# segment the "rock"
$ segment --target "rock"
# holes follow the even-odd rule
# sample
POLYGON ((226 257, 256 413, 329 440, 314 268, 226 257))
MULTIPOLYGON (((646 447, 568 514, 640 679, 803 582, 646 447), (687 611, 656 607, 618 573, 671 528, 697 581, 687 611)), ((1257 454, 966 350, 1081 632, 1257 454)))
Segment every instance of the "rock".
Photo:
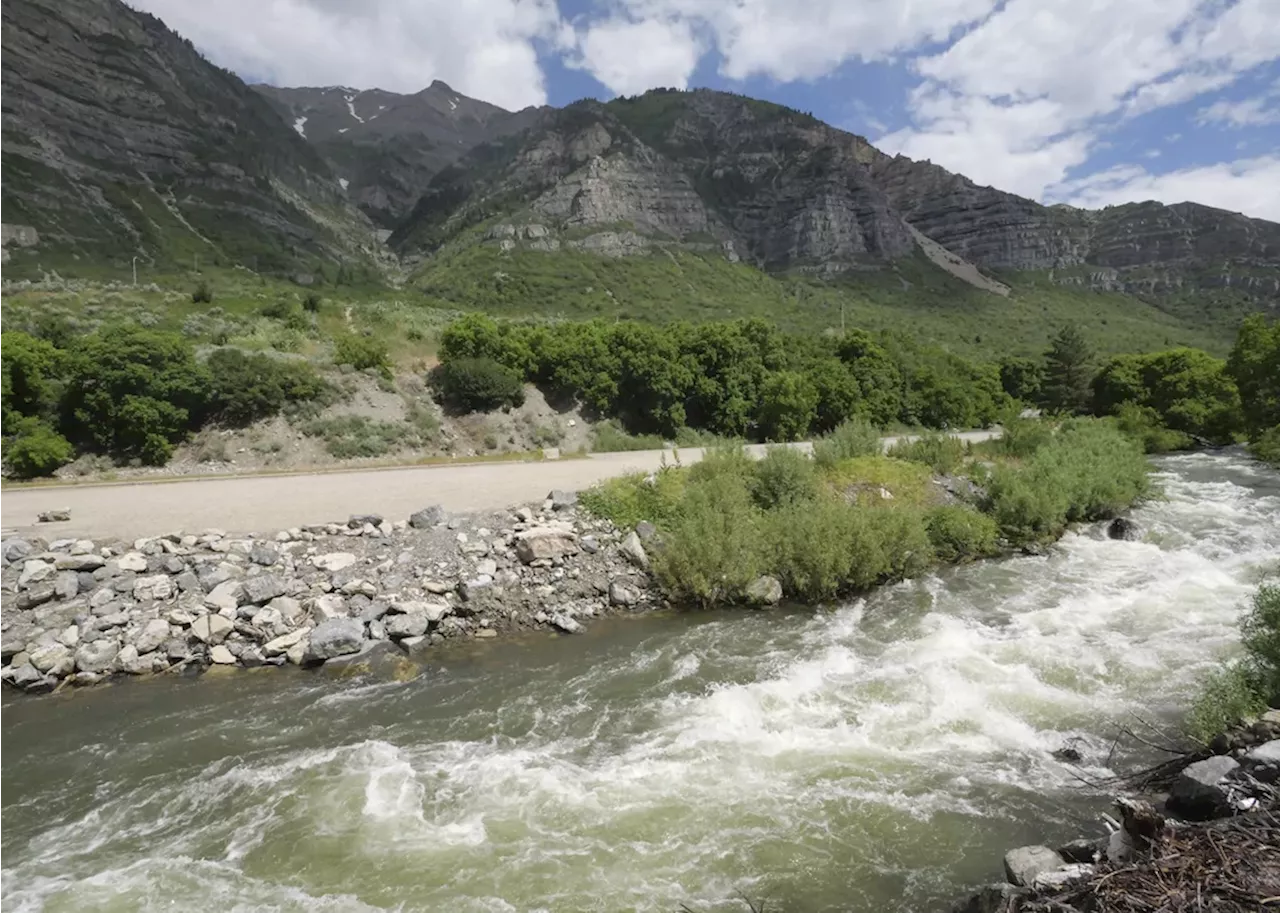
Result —
POLYGON ((1189 765, 1176 778, 1170 791, 1167 806, 1170 811, 1189 820, 1207 820, 1231 812, 1228 776, 1238 770, 1241 764, 1229 756, 1216 756, 1189 765))
POLYGON ((449 593, 454 589, 454 585, 450 583, 434 580, 428 580, 423 582, 423 587, 427 592, 438 595, 443 595, 449 593))
POLYGON ((170 634, 170 626, 166 620, 156 618, 147 622, 134 640, 137 651, 141 654, 149 653, 158 649, 168 641, 170 634))
POLYGON ((649 559, 637 533, 631 532, 624 540, 619 547, 622 555, 635 566, 645 570, 649 569, 649 559))
POLYGON ((175 575, 183 573, 186 567, 185 563, 179 558, 175 556, 171 556, 162 562, 162 568, 166 574, 175 575))
POLYGON ((82 643, 75 652, 75 663, 78 671, 102 673, 108 672, 112 667, 119 651, 117 641, 108 639, 99 639, 88 643, 82 643))
POLYGON ((58 570, 79 572, 84 571, 93 571, 105 566, 106 560, 98 555, 81 553, 75 553, 66 555, 60 555, 55 561, 55 566, 58 570))
POLYGON ((206 614, 195 619, 191 625, 191 634, 202 642, 208 644, 218 644, 224 641, 230 634, 234 628, 233 622, 218 614, 206 614))
POLYGON ((985 886, 966 899, 957 903, 951 907, 949 913, 1006 913, 1013 908, 1016 899, 1028 893, 1028 889, 1016 887, 1010 884, 985 886))
POLYGON ((535 560, 560 558, 579 552, 574 533, 558 528, 545 526, 531 528, 516 535, 516 543, 515 548, 517 556, 523 563, 529 564, 535 560))
POLYGON ((1069 745, 1055 750, 1051 753, 1054 759, 1064 763, 1080 763, 1082 760, 1081 752, 1073 746, 1069 745))
POLYGON ((225 645, 216 645, 210 649, 210 659, 212 663, 222 665, 234 665, 238 660, 225 645))
POLYGON ((18 580, 18 588, 25 589, 33 584, 42 582, 52 577, 56 571, 54 565, 39 559, 29 559, 24 562, 22 571, 18 580))
POLYGON ((310 633, 311 628, 301 628, 272 639, 263 645, 262 650, 265 656, 271 657, 286 653, 289 649, 298 644, 310 633))
POLYGON ((239 605, 243 590, 243 586, 239 581, 229 580, 217 585, 204 598, 205 605, 218 610, 233 610, 239 605))
POLYGON ((284 655, 289 663, 301 666, 306 660, 309 649, 309 638, 305 638, 288 649, 284 655))
POLYGON ((599 551, 600 546, 596 537, 591 535, 587 535, 580 538, 579 544, 583 552, 593 555, 599 551))
POLYGON ((53 586, 56 597, 64 601, 74 598, 79 592, 80 583, 78 573, 71 571, 62 571, 57 574, 53 586))
POLYGON ((463 582, 459 584, 458 589, 459 594, 464 601, 469 601, 475 598, 480 591, 493 585, 494 581, 493 578, 486 575, 482 575, 463 582))
POLYGON ((130 552, 116 559, 116 563, 121 571, 131 571, 137 573, 142 573, 146 571, 148 563, 146 556, 138 552, 130 552))
POLYGON ((15 667, 10 681, 15 686, 25 691, 36 692, 52 690, 54 686, 54 680, 52 676, 47 676, 43 674, 28 662, 15 667))
POLYGON ((286 623, 292 625, 297 624, 306 613, 298 599, 288 596, 281 596, 270 601, 268 607, 277 611, 286 623))
POLYGON ((38 513, 37 520, 42 523, 59 522, 69 522, 71 518, 69 509, 53 509, 38 513))
POLYGON ((259 648, 255 646, 247 646, 240 654, 238 658, 240 664, 246 668, 256 668, 268 664, 263 654, 259 648))
POLYGON ((1004 857, 1004 867, 1007 879, 1012 884, 1020 886, 1030 886, 1037 876, 1063 868, 1065 863, 1061 856, 1055 851, 1045 846, 1026 846, 1008 851, 1004 857))
POLYGON ((576 493, 562 490, 553 490, 548 494, 547 498, 551 503, 552 509, 556 511, 567 510, 577 505, 578 497, 576 493))
POLYGON ((1115 540, 1135 541, 1141 538, 1141 529, 1137 523, 1127 518, 1116 518, 1107 526, 1107 534, 1110 539, 1115 540))
POLYGON ((648 521, 641 521, 636 524, 635 531, 637 535, 642 542, 646 542, 652 540, 655 536, 657 532, 655 525, 648 521))
POLYGON ((29 663, 40 672, 60 678, 71 674, 75 668, 75 661, 72 651, 64 645, 59 643, 41 647, 30 652, 29 663))
POLYGON ((379 527, 382 523, 383 519, 380 515, 374 514, 367 514, 363 515, 351 515, 348 520, 347 525, 350 529, 363 529, 367 526, 379 527))
POLYGON ((264 566, 273 566, 279 559, 279 551, 272 546, 262 543, 255 543, 250 552, 249 558, 252 563, 264 566))
POLYGON ((445 511, 441 505, 433 505, 416 512, 409 517, 409 525, 416 529, 424 529, 434 527, 445 520, 445 511))
POLYGON ((58 637, 58 642, 68 647, 73 649, 79 644, 80 636, 79 627, 75 624, 71 624, 60 633, 58 637))
POLYGON ((137 648, 131 644, 125 644, 118 653, 115 660, 115 666, 119 671, 133 675, 143 674, 152 670, 150 657, 144 663, 137 648))
POLYGON ((322 622, 313 629, 310 636, 310 642, 306 657, 307 661, 320 662, 342 655, 358 652, 364 643, 364 624, 357 619, 333 618, 322 622))
POLYGON ((1074 864, 1092 864, 1097 862, 1106 851, 1107 839, 1096 840, 1077 839, 1059 848, 1057 852, 1066 862, 1074 864))
POLYGON ((173 583, 170 577, 164 574, 158 574, 152 576, 136 578, 134 591, 136 596, 142 599, 150 598, 160 600, 167 599, 172 595, 174 590, 173 583))
POLYGON ((474 636, 477 638, 483 639, 494 638, 498 636, 498 632, 490 628, 486 628, 475 631, 474 636))
POLYGON ((18 595, 14 605, 20 610, 27 610, 37 607, 54 599, 56 595, 54 585, 46 585, 30 589, 18 595))
POLYGON ((534 518, 534 513, 531 508, 525 506, 517 509, 514 513, 515 518, 520 522, 531 523, 534 518))
POLYGON ((584 631, 583 626, 573 618, 564 613, 554 613, 549 616, 548 622, 556 628, 566 633, 573 634, 578 634, 584 631))
POLYGON ((409 659, 407 651, 394 643, 387 641, 370 641, 365 643, 359 651, 328 660, 323 667, 324 673, 337 673, 342 676, 369 675, 385 680, 406 681, 418 674, 420 668, 409 659))
POLYGON ((1240 760, 1241 765, 1249 774, 1262 783, 1271 784, 1280 782, 1280 739, 1274 739, 1256 747, 1247 752, 1240 760))
POLYGON ((5 563, 14 563, 27 557, 34 551, 34 547, 29 541, 19 538, 4 539, 0 547, 0 552, 5 563))
POLYGON ((244 579, 242 586, 245 600, 256 605, 263 605, 278 597, 285 595, 286 587, 283 580, 273 574, 262 574, 244 579))
POLYGON ((611 604, 617 606, 632 606, 640 601, 640 593, 637 588, 622 580, 614 580, 608 586, 608 597, 611 604))
POLYGON ((404 614, 387 615, 384 622, 387 637, 397 639, 408 637, 420 636, 426 633, 430 622, 425 612, 412 612, 404 614))
POLYGON ((332 573, 351 567, 357 561, 357 557, 352 553, 346 552, 334 552, 312 558, 312 565, 318 569, 332 573))
POLYGON ((1034 877, 1031 886, 1037 890, 1059 890, 1071 882, 1092 876, 1096 870, 1094 864, 1074 863, 1062 867, 1053 871, 1040 873, 1034 877))
POLYGON ((315 598, 312 603, 312 615, 319 620, 324 620, 347 617, 347 610, 344 598, 337 594, 327 594, 315 598))
POLYGON ((497 572, 497 562, 492 559, 484 559, 476 563, 476 569, 478 576, 486 576, 493 577, 497 572))
POLYGON ((195 616, 186 610, 180 609, 173 609, 167 613, 166 617, 169 623, 181 627, 187 627, 194 621, 195 616))
POLYGON ((774 576, 764 575, 755 580, 746 588, 745 595, 749 604, 756 606, 772 606, 781 601, 783 594, 782 584, 774 576))

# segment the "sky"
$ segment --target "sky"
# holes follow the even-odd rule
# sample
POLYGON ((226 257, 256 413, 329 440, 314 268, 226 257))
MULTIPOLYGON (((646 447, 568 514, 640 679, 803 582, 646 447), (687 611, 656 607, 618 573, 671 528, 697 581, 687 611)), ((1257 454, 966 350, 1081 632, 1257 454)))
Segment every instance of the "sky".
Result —
POLYGON ((789 105, 867 138, 885 152, 931 161, 975 180, 1042 201, 1092 207, 1132 201, 1198 202, 1280 222, 1280 0, 216 0, 129 0, 190 39, 210 59, 248 79, 286 86, 338 85, 413 93, 440 79, 465 94, 509 108, 640 93, 656 87, 724 89, 789 105))

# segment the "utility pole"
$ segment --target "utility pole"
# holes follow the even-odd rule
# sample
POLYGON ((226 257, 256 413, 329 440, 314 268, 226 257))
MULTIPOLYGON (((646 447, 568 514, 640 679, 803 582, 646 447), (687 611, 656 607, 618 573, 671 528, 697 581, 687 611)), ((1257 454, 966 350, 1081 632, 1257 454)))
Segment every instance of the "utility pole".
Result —
POLYGON ((136 266, 138 257, 134 256, 132 259, 133 285, 136 289, 137 283, 137 266, 136 266))

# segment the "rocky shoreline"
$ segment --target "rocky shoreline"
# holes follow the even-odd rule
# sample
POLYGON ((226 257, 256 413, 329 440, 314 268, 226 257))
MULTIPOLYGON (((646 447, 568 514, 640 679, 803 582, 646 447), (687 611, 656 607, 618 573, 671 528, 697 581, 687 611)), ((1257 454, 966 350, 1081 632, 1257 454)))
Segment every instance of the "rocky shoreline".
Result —
POLYGON ((392 674, 412 674, 404 663, 434 645, 456 638, 491 638, 508 631, 542 629, 569 634, 580 632, 587 620, 604 614, 641 611, 666 605, 649 575, 645 543, 655 532, 648 523, 628 532, 578 511, 576 494, 553 491, 542 503, 504 512, 450 516, 434 505, 396 522, 377 516, 353 516, 344 522, 284 530, 271 535, 232 536, 215 529, 196 534, 178 532, 129 542, 8 538, 0 544, 3 566, 0 576, 0 681, 34 694, 132 676, 197 672, 212 666, 329 665, 341 668, 379 668, 392 674))
POLYGON ((1040 845, 1010 849, 1003 858, 1005 883, 985 886, 950 908, 950 913, 1083 913, 1096 910, 1259 910, 1280 900, 1280 710, 1270 710, 1260 718, 1216 738, 1211 745, 1152 768, 1133 783, 1142 790, 1115 799, 1116 818, 1105 814, 1106 835, 1075 840, 1059 848, 1040 845))

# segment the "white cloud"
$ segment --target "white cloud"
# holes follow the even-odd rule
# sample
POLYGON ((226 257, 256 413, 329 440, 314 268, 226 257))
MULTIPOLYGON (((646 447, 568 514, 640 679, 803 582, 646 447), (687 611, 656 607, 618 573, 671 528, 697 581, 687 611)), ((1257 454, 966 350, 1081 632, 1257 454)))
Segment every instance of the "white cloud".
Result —
POLYGON ((1128 202, 1158 200, 1168 203, 1195 201, 1259 218, 1280 221, 1280 156, 1266 156, 1257 158, 1185 169, 1161 174, 1152 174, 1138 166, 1128 165, 1115 168, 1077 180, 1065 182, 1049 189, 1047 196, 1051 200, 1091 208, 1128 202))
POLYGON ((613 93, 623 95, 638 94, 654 87, 685 88, 704 50, 687 22, 652 19, 635 22, 613 19, 590 25, 580 39, 580 57, 569 64, 588 71, 613 93))
POLYGON ((362 0, 348 3, 331 0, 220 0, 200 3, 189 0, 132 0, 135 6, 157 15, 223 67, 279 85, 343 85, 415 93, 439 77, 463 93, 512 109, 546 102, 545 82, 534 46, 535 40, 562 41, 556 0, 362 0))
POLYGON ((1276 105, 1272 99, 1258 97, 1234 102, 1226 100, 1220 100, 1209 106, 1201 109, 1197 115, 1197 122, 1202 125, 1222 123, 1232 127, 1240 127, 1257 126, 1280 123, 1280 106, 1276 105))

